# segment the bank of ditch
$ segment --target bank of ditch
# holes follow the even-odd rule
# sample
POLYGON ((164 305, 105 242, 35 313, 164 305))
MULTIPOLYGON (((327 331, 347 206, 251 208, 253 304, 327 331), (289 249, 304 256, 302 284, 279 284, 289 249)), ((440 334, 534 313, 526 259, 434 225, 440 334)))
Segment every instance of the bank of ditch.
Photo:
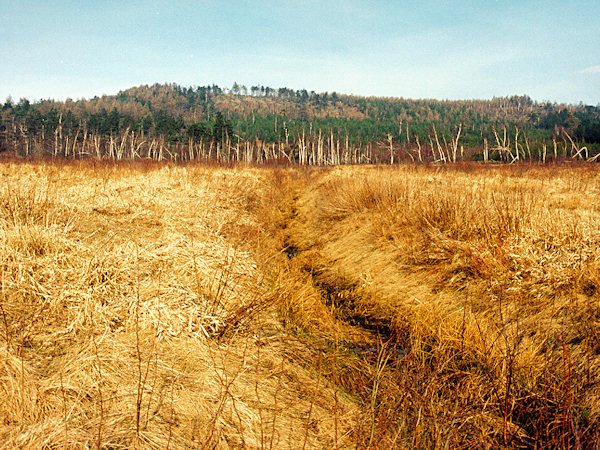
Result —
MULTIPOLYGON (((424 196, 421 214, 430 214, 419 228, 408 228, 401 208, 416 208, 408 202, 401 205, 387 184, 372 180, 407 176, 403 173, 372 173, 350 168, 312 171, 279 170, 266 177, 268 195, 252 206, 260 229, 238 235, 247 243, 252 241, 278 293, 280 315, 287 328, 315 350, 313 360, 302 362, 360 403, 364 416, 354 438, 359 446, 396 446, 509 447, 540 445, 594 445, 600 435, 593 401, 597 376, 595 358, 589 354, 587 368, 582 366, 577 339, 567 341, 568 329, 547 331, 544 324, 531 321, 542 313, 531 310, 531 300, 519 300, 512 285, 492 285, 496 260, 482 261, 483 255, 469 254, 471 242, 448 239, 433 220, 457 221, 471 211, 459 211, 465 204, 441 191, 438 198, 424 196), (413 242, 420 235, 424 242, 413 242)), ((398 192, 422 187, 425 193, 445 176, 423 169, 421 174, 406 171, 416 184, 393 180, 398 192)), ((524 207, 506 192, 507 208, 524 207)), ((509 223, 512 212, 507 209, 500 218, 509 223)), ((530 183, 526 175, 516 183, 530 183)))

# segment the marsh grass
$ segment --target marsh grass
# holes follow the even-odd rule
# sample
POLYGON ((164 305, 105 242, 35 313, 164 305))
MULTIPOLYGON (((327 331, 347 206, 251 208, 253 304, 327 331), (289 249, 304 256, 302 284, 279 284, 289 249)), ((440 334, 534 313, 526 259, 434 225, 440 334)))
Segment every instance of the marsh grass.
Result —
POLYGON ((409 166, 397 168, 336 168, 324 176, 297 201, 298 216, 290 228, 290 242, 300 251, 307 271, 315 275, 317 285, 338 279, 339 293, 353 288, 351 307, 365 317, 376 317, 402 337, 404 356, 389 373, 400 380, 385 387, 379 380, 370 390, 380 392, 378 403, 394 398, 392 423, 378 428, 382 446, 467 446, 483 444, 493 446, 545 445, 550 446, 595 446, 599 440, 598 379, 600 366, 597 351, 598 318, 599 178, 596 170, 558 167, 483 168, 478 166, 448 168, 409 166))
POLYGON ((600 358, 600 246, 600 176, 595 168, 550 166, 483 167, 478 165, 373 167, 346 167, 323 169, 229 167, 167 164, 27 163, 5 161, 0 167, 3 182, 0 191, 0 440, 6 448, 80 447, 111 448, 335 448, 592 447, 600 445, 600 358))
POLYGON ((278 324, 273 288, 261 272, 249 251, 236 248, 223 232, 231 222, 252 225, 254 219, 247 211, 257 201, 248 194, 264 181, 256 171, 164 165, 33 164, 4 162, 1 167, 3 182, 0 191, 0 227, 2 286, 0 297, 0 441, 3 448, 83 447, 118 448, 261 447, 261 434, 272 449, 305 440, 308 446, 328 446, 335 439, 329 426, 307 426, 303 411, 312 410, 311 422, 332 423, 336 414, 346 420, 339 426, 344 434, 353 426, 357 409, 349 399, 333 405, 333 386, 329 383, 314 384, 310 368, 296 366, 286 355, 293 350, 297 356, 311 352, 278 324), (262 404, 262 420, 257 413, 257 403, 262 404))

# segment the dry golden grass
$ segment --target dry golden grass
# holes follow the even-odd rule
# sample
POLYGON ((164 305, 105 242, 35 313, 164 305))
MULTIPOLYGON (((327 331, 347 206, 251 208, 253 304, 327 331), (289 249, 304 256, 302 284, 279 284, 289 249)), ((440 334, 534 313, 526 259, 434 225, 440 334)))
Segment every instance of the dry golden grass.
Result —
POLYGON ((380 429, 382 446, 397 445, 506 446, 535 445, 564 446, 595 446, 600 444, 600 174, 596 168, 487 168, 463 167, 339 168, 331 171, 297 201, 298 212, 290 233, 305 266, 318 273, 318 281, 334 292, 344 292, 345 309, 360 310, 360 317, 375 318, 391 328, 404 356, 390 375, 397 379, 385 388, 398 395, 392 402, 394 415, 381 411, 381 421, 394 422, 389 430, 380 429))
POLYGON ((254 196, 265 189, 264 175, 256 171, 193 167, 14 164, 6 162, 0 166, 0 261, 2 276, 0 307, 0 440, 3 448, 79 447, 83 448, 296 447, 299 441, 311 447, 345 446, 355 425, 357 410, 352 401, 336 394, 330 382, 317 376, 318 371, 296 362, 312 358, 313 350, 285 331, 277 319, 275 293, 249 253, 235 248, 221 232, 230 223, 251 227, 256 221, 247 211, 254 196))
POLYGON ((327 170, 236 168, 160 165, 47 164, 4 162, 0 167, 0 263, 2 271, 0 305, 0 442, 7 448, 77 447, 124 448, 260 448, 567 447, 600 446, 600 172, 593 167, 340 167, 327 170))

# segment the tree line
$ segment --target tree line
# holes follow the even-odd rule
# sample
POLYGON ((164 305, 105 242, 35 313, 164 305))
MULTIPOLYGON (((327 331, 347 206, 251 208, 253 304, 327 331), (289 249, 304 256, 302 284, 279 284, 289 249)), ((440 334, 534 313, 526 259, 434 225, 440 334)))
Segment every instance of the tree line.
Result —
POLYGON ((25 98, 15 102, 9 97, 1 107, 0 126, 0 150, 24 156, 173 159, 177 160, 200 159, 208 160, 258 162, 281 160, 304 164, 376 163, 404 161, 454 161, 462 159, 497 160, 511 162, 527 159, 544 161, 563 158, 595 160, 600 151, 600 110, 599 106, 539 103, 526 96, 503 97, 490 100, 450 101, 363 97, 324 92, 255 86, 247 87, 235 83, 229 90, 216 85, 187 87, 171 84, 133 87, 115 95, 64 101, 42 100, 32 103, 25 98))

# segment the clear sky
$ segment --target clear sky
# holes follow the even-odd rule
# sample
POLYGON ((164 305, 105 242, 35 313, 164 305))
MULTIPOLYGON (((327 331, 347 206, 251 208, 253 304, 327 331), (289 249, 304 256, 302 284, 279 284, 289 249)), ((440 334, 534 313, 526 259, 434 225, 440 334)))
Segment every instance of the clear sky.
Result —
POLYGON ((413 98, 467 99, 526 94, 539 101, 600 104, 600 0, 491 0, 437 1, 280 0, 240 1, 127 0, 61 1, 0 0, 0 103, 11 94, 14 100, 48 98, 61 99, 99 96, 142 84, 173 82, 186 86, 213 84, 230 88, 234 81, 247 86, 258 85, 356 94, 413 98))

